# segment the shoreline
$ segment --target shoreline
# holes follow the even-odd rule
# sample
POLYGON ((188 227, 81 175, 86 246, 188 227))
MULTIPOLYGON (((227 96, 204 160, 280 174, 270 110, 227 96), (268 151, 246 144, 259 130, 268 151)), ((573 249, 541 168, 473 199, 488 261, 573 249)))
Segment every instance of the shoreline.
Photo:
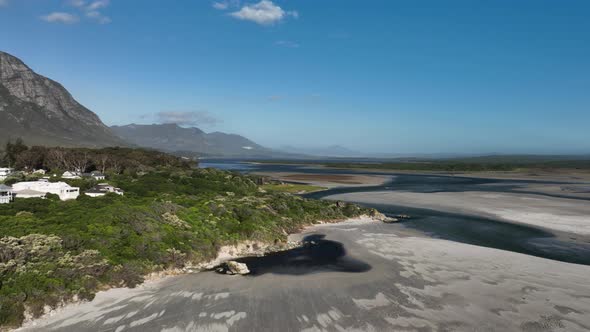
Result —
POLYGON ((394 176, 383 175, 361 174, 349 173, 351 174, 328 174, 308 172, 304 173, 296 172, 271 172, 257 171, 250 174, 270 177, 271 179, 291 183, 296 183, 324 187, 328 189, 343 188, 351 188, 369 186, 376 186, 383 185, 391 181, 394 176))
POLYGON ((490 218, 509 223, 525 225, 551 231, 557 236, 561 233, 574 234, 590 240, 590 207, 586 202, 573 199, 543 197, 538 195, 488 192, 483 191, 422 193, 387 191, 373 191, 330 195, 323 199, 338 200, 363 204, 388 204, 479 217, 490 218))
MULTIPOLYGON (((553 170, 535 169, 504 171, 461 171, 451 172, 453 171, 402 170, 379 168, 373 168, 335 167, 324 164, 307 163, 303 161, 300 163, 278 163, 243 162, 247 164, 258 165, 285 165, 302 166, 308 169, 329 169, 334 170, 349 171, 354 174, 366 172, 379 173, 411 175, 442 176, 457 177, 480 178, 509 180, 556 181, 570 182, 576 184, 582 182, 590 183, 590 171, 570 169, 562 169, 558 168, 553 170)), ((264 172, 271 174, 276 172, 264 172)))
POLYGON ((95 300, 29 327, 31 331, 122 331, 126 330, 159 331, 177 331, 194 330, 215 331, 246 330, 250 331, 277 330, 287 325, 295 330, 372 330, 379 331, 427 329, 442 330, 451 326, 459 330, 485 329, 506 331, 537 330, 544 326, 561 327, 570 331, 584 331, 589 325, 590 289, 584 281, 590 267, 550 260, 518 253, 439 239, 400 234, 395 226, 356 218, 333 224, 311 225, 288 239, 295 240, 310 234, 321 233, 330 241, 341 244, 346 250, 345 262, 358 260, 372 267, 361 274, 330 270, 307 274, 270 273, 253 277, 228 276, 226 280, 211 273, 195 273, 170 278, 135 289, 117 289, 100 294, 95 300))
MULTIPOLYGON (((7 331, 24 331, 31 328, 35 328, 40 324, 48 320, 59 316, 70 310, 86 304, 98 303, 112 297, 115 298, 155 288, 159 285, 177 277, 206 272, 222 263, 240 258, 262 256, 287 250, 292 249, 294 242, 290 239, 295 239, 309 229, 318 226, 325 226, 343 223, 356 222, 362 223, 379 222, 379 216, 373 217, 366 215, 361 215, 356 217, 339 220, 319 220, 315 223, 304 226, 296 232, 288 235, 288 239, 286 243, 276 244, 247 240, 234 245, 227 245, 220 247, 217 256, 212 260, 185 267, 152 272, 144 275, 144 281, 140 284, 133 288, 129 287, 105 287, 96 293, 94 299, 89 301, 76 299, 62 303, 55 308, 46 307, 46 312, 38 318, 32 318, 26 311, 25 316, 25 320, 21 326, 7 331)), ((235 277, 233 276, 226 276, 229 278, 235 277)))

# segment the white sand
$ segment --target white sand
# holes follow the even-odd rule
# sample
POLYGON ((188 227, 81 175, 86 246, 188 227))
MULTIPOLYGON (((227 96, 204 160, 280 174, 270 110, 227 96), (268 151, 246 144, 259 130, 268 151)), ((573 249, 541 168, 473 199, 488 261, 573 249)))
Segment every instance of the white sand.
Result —
POLYGON ((505 193, 481 192, 451 192, 425 193, 380 191, 376 192, 350 193, 331 196, 327 199, 350 201, 362 203, 389 204, 422 208, 496 218, 506 221, 532 225, 554 230, 586 235, 590 235, 590 201, 556 198, 536 195, 505 193))
POLYGON ((505 251, 436 239, 400 236, 392 225, 361 219, 338 224, 314 226, 306 230, 306 234, 292 235, 293 240, 314 232, 325 234, 327 239, 341 242, 352 257, 369 263, 373 269, 364 273, 340 273, 334 272, 292 276, 271 274, 253 278, 225 277, 209 273, 200 273, 170 278, 134 290, 116 289, 99 293, 94 301, 73 306, 53 317, 40 320, 27 331, 214 331, 398 331, 402 330, 465 331, 583 331, 590 330, 590 267, 556 261, 505 251))

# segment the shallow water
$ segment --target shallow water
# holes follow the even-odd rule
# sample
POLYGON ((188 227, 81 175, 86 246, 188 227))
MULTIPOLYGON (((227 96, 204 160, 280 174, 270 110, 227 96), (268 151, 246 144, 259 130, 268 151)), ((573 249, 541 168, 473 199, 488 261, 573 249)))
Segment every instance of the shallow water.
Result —
MULTIPOLYGON (((376 208, 386 215, 409 214, 412 218, 390 226, 401 227, 418 231, 431 237, 521 253, 571 263, 590 265, 590 243, 588 239, 575 234, 561 233, 557 236, 553 232, 531 226, 511 223, 480 217, 393 205, 361 204, 376 208)), ((377 172, 351 171, 355 173, 377 175, 394 175, 393 182, 379 186, 346 188, 337 188, 303 195, 308 198, 320 199, 335 194, 387 190, 425 193, 479 191, 515 193, 528 193, 546 196, 567 197, 563 195, 551 195, 530 191, 515 190, 528 184, 537 183, 560 183, 547 181, 513 180, 471 178, 465 177, 400 174, 377 172)), ((291 172, 334 174, 352 173, 348 170, 325 169, 294 165, 282 165, 250 164, 233 161, 218 161, 214 164, 203 163, 201 167, 217 167, 222 164, 224 168, 242 172, 291 172)), ((583 198, 569 197, 567 198, 588 200, 583 198)))
POLYGON ((267 273, 291 275, 300 275, 324 272, 336 272, 359 273, 369 271, 372 267, 364 262, 348 255, 346 250, 342 244, 338 242, 325 239, 325 235, 321 234, 311 234, 302 239, 303 245, 300 247, 259 257, 248 257, 237 259, 238 262, 245 263, 250 271, 249 276, 259 276, 267 273))

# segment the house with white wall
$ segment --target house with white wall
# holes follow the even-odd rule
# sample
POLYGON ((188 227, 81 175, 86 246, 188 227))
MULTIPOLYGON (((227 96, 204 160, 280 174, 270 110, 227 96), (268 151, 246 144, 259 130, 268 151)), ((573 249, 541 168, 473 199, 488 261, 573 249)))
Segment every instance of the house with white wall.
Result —
POLYGON ((61 177, 64 179, 81 179, 82 175, 80 172, 74 171, 67 171, 63 173, 61 177))
POLYGON ((11 168, 0 168, 0 181, 4 181, 14 170, 11 168))
POLYGON ((44 192, 37 191, 35 190, 26 189, 22 190, 17 191, 19 192, 14 192, 14 196, 20 198, 26 198, 24 199, 33 198, 40 198, 45 199, 46 197, 46 193, 44 192))
POLYGON ((82 176, 84 177, 93 178, 94 180, 101 181, 106 179, 106 176, 102 173, 98 171, 92 171, 94 172, 87 173, 83 173, 82 176))
POLYGON ((11 202, 12 200, 13 195, 13 191, 11 187, 1 184, 0 185, 0 204, 7 204, 11 202))
POLYGON ((23 182, 15 183, 12 187, 13 191, 17 198, 22 197, 18 195, 20 191, 26 191, 24 190, 34 191, 42 193, 48 193, 55 194, 59 196, 61 200, 65 200, 76 199, 79 195, 80 191, 78 187, 72 187, 64 182, 49 182, 45 180, 41 180, 39 181, 35 181, 23 182))
POLYGON ((124 191, 119 188, 112 186, 107 183, 101 183, 85 192, 85 195, 92 197, 99 197, 104 196, 108 193, 114 193, 122 196, 124 195, 124 191))

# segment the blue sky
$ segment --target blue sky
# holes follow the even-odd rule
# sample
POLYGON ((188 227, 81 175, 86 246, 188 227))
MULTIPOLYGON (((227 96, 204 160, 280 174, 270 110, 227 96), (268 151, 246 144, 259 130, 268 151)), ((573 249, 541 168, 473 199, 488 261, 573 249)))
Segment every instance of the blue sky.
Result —
POLYGON ((288 145, 307 147, 337 144, 357 150, 396 153, 524 153, 590 153, 590 1, 580 0, 411 1, 309 0, 261 1, 63 0, 0 0, 0 49, 20 58, 36 71, 60 82, 83 104, 98 114, 106 124, 148 123, 178 121, 207 130, 239 133, 269 147, 288 145))

